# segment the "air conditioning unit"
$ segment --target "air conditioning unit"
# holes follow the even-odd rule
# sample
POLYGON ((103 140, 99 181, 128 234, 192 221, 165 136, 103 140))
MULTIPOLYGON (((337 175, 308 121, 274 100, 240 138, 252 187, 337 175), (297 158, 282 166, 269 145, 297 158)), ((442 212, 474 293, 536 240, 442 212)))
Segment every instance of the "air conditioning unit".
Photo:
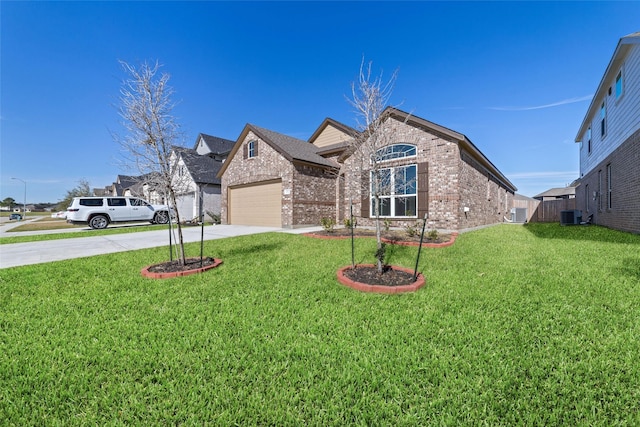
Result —
POLYGON ((575 225, 579 224, 582 220, 582 211, 578 210, 565 210, 561 212, 561 225, 575 225))

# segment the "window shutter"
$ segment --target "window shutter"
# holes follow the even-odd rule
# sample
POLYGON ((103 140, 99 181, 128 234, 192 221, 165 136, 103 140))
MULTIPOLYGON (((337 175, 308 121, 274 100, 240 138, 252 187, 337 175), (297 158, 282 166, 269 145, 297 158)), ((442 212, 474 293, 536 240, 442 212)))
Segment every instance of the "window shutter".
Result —
POLYGON ((254 157, 257 157, 258 155, 258 147, 259 145, 257 140, 255 140, 253 144, 254 148, 254 157))
POLYGON ((243 147, 243 159, 247 159, 248 157, 248 148, 247 144, 244 144, 243 147))
POLYGON ((425 214, 428 214, 428 163, 424 162, 417 165, 417 202, 418 218, 420 219, 424 218, 425 214))
POLYGON ((369 218, 370 208, 371 203, 370 198, 370 179, 369 170, 361 173, 361 190, 362 194, 361 203, 361 218, 369 218))

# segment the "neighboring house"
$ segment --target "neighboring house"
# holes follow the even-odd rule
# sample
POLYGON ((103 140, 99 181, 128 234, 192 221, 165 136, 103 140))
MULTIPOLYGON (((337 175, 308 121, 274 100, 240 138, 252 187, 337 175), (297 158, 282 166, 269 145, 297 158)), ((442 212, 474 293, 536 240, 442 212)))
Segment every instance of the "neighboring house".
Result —
POLYGON ((640 233, 640 31, 621 38, 599 84, 576 137, 575 141, 580 143, 580 173, 579 186, 576 191, 577 208, 583 210, 583 217, 593 214, 593 223, 629 232, 640 233))
POLYGON ((151 189, 153 185, 148 184, 153 181, 150 174, 146 174, 144 175, 136 176, 118 175, 116 181, 103 189, 94 188, 92 191, 94 196, 125 196, 142 198, 153 204, 160 204, 164 203, 163 197, 151 189))
POLYGON ((112 196, 123 196, 127 195, 132 196, 139 196, 139 194, 133 194, 132 189, 136 187, 136 185, 140 186, 140 183, 143 177, 135 176, 118 175, 116 181, 112 185, 112 196), (128 189, 129 193, 130 194, 126 194, 128 189))
POLYGON ((571 199, 575 198, 576 194, 576 187, 570 186, 562 188, 552 188, 533 197, 535 199, 542 201, 554 200, 565 199, 571 199))
MULTIPOLYGON (((177 207, 182 221, 189 221, 198 217, 200 205, 200 195, 202 195, 204 213, 210 212, 216 214, 220 214, 220 191, 221 183, 217 174, 235 142, 225 139, 201 133, 197 138, 193 148, 179 147, 174 147, 170 161, 174 168, 174 184, 177 191, 177 207)), ((136 176, 118 175, 115 182, 104 188, 96 188, 92 189, 94 196, 130 196, 143 198, 152 204, 162 204, 166 203, 164 195, 156 190, 152 174, 136 176)))
POLYGON ((175 147, 172 156, 171 164, 175 165, 174 174, 174 183, 177 190, 177 207, 181 220, 190 221, 199 217, 201 197, 203 213, 220 214, 221 196, 221 182, 217 174, 235 142, 204 134, 199 134, 193 149, 175 147))
MULTIPOLYGON (((319 224, 322 217, 334 218, 339 222, 348 217, 352 206, 359 225, 371 225, 373 214, 368 182, 370 165, 365 161, 361 167, 355 164, 355 156, 346 150, 356 133, 352 128, 327 118, 307 142, 252 125, 246 125, 218 175, 222 180, 222 198, 221 215, 223 223, 273 226, 286 228, 319 224)), ((382 164, 394 178, 402 174, 408 182, 404 184, 395 181, 394 188, 403 188, 402 194, 386 194, 381 215, 394 226, 413 224, 427 214, 430 228, 454 230, 502 222, 511 207, 516 188, 464 135, 394 108, 388 108, 383 112, 387 128, 393 129, 393 137, 384 152, 389 154, 382 164)))

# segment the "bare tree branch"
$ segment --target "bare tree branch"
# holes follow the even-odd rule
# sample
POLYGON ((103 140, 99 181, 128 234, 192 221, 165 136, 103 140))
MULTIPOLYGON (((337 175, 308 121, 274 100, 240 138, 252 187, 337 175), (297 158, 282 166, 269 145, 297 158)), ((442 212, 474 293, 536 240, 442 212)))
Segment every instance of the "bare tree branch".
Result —
POLYGON ((187 180, 175 175, 177 160, 174 150, 182 136, 173 112, 175 105, 172 99, 174 92, 168 83, 170 78, 169 74, 160 72, 161 65, 157 62, 153 64, 144 63, 137 68, 123 61, 119 61, 128 77, 123 81, 120 91, 120 105, 118 110, 125 133, 124 137, 113 135, 121 147, 125 166, 136 170, 142 176, 149 191, 162 195, 166 203, 175 208, 178 239, 179 258, 184 264, 185 258, 184 245, 180 219, 177 207, 177 196, 186 184, 187 180))
POLYGON ((392 122, 385 112, 394 88, 398 72, 394 71, 388 80, 384 81, 382 73, 375 78, 372 74, 372 62, 365 63, 364 58, 361 63, 357 81, 351 84, 351 98, 347 100, 354 109, 357 125, 357 133, 349 144, 348 151, 350 157, 343 164, 340 172, 343 176, 347 173, 351 175, 351 179, 345 179, 345 190, 350 199, 357 198, 362 200, 371 198, 373 202, 372 210, 374 214, 377 243, 376 255, 378 272, 382 274, 384 263, 384 245, 381 238, 380 216, 381 208, 381 196, 393 194, 402 194, 415 183, 415 179, 407 179, 406 170, 401 167, 392 168, 380 164, 388 158, 387 147, 399 142, 409 142, 411 135, 402 135, 403 139, 398 141, 399 136, 392 122))

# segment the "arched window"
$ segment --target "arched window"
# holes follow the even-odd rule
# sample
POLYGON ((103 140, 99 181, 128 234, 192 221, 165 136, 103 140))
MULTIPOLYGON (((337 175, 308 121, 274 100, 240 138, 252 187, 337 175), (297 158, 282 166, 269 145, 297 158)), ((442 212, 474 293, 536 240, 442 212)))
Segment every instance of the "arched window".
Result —
POLYGON ((416 146, 411 144, 405 144, 401 143, 384 147, 376 151, 375 156, 375 161, 384 161, 416 156, 416 146))

